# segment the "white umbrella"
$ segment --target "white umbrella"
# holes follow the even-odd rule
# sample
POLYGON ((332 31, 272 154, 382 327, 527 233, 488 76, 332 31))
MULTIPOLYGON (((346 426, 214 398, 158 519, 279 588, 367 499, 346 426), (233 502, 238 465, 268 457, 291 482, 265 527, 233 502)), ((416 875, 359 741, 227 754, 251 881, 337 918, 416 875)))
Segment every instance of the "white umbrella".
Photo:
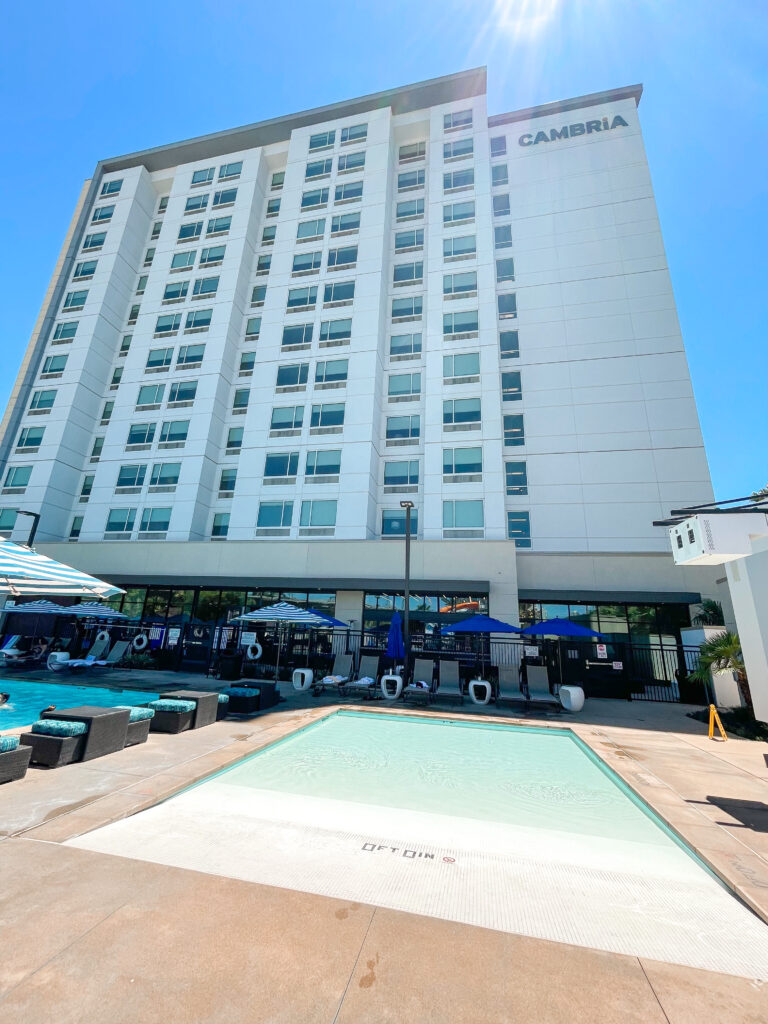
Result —
POLYGON ((0 593, 6 592, 14 596, 41 594, 82 596, 89 595, 102 598, 114 596, 125 592, 106 582, 86 574, 72 567, 44 556, 30 548, 3 540, 0 544, 0 593))
POLYGON ((125 614, 106 605, 95 602, 83 602, 62 609, 63 613, 74 615, 79 618, 90 617, 113 620, 124 619, 129 618, 125 614))
MULTIPOLYGON (((325 616, 309 610, 300 608, 288 602, 278 602, 278 603, 260 608, 237 617, 236 621, 247 623, 275 623, 279 627, 283 624, 294 624, 303 625, 309 628, 334 628, 334 624, 325 616)), ((278 650, 275 676, 277 680, 282 643, 282 634, 278 627, 278 650)))

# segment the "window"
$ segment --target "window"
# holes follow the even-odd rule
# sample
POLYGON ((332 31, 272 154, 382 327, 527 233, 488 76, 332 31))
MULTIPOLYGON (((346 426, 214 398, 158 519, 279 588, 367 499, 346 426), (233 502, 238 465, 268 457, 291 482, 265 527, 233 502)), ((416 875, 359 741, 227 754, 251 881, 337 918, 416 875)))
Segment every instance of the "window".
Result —
POLYGON ((452 476, 459 475, 481 475, 483 467, 482 460, 482 447, 468 447, 466 448, 449 448, 443 449, 443 474, 452 476))
POLYGON ((265 285, 258 285, 253 287, 251 297, 251 306, 262 306, 265 301, 267 286, 265 285))
POLYGON ((510 198, 508 194, 504 194, 502 195, 497 195, 493 197, 493 212, 494 216, 506 216, 510 215, 510 198))
POLYGON ((344 423, 345 411, 345 407, 344 403, 325 403, 312 405, 311 412, 310 428, 318 428, 342 426, 344 423))
POLYGON ((45 375, 57 373, 58 374, 62 373, 66 366, 68 355, 47 356, 44 360, 41 373, 45 375))
POLYGON ((193 297, 215 297, 218 288, 219 280, 219 276, 214 276, 195 280, 193 290, 193 297))
POLYGON ((186 214, 201 211, 206 209, 208 204, 209 194, 201 194, 190 197, 186 200, 184 212, 186 214))
POLYGON ((387 417, 386 426, 386 438, 389 440, 414 440, 419 438, 420 434, 420 415, 415 415, 397 416, 387 417))
POLYGON ((420 394, 421 388, 421 375, 419 371, 414 373, 396 374, 390 374, 388 381, 388 395, 392 397, 415 396, 420 394))
POLYGON ((210 246, 202 249, 200 259, 200 267, 217 264, 222 262, 224 258, 226 250, 226 245, 219 245, 215 246, 210 246))
POLYGON ((250 395, 250 388, 240 388, 235 390, 232 408, 233 412, 244 412, 248 407, 250 395))
POLYGON ((303 420, 304 406, 290 406, 288 407, 279 407, 273 408, 271 417, 270 430, 296 430, 301 428, 303 424, 303 420))
POLYGON ((443 275, 443 292, 444 296, 458 297, 468 294, 476 294, 477 290, 477 275, 475 271, 443 275))
POLYGON ((123 366, 119 366, 114 369, 111 381, 110 382, 111 387, 117 386, 120 382, 122 378, 123 370, 123 366))
POLYGON ((447 172, 443 176, 443 183, 444 191, 449 191, 470 188, 474 186, 474 168, 465 169, 447 172))
POLYGON ((115 208, 114 204, 109 206, 97 207, 94 211, 92 218, 93 223, 107 222, 111 220, 115 208))
POLYGON ((481 422, 481 400, 477 398, 467 399, 444 400, 443 405, 443 425, 463 425, 481 422))
POLYGON ((70 530, 69 537, 70 540, 76 540, 79 536, 82 528, 84 517, 81 515, 73 517, 73 518, 70 530))
POLYGON ((215 167, 211 167, 209 168, 197 170, 193 172, 191 182, 192 185, 201 185, 213 181, 215 173, 215 167))
POLYGON ((443 529, 479 530, 484 528, 483 500, 450 500, 443 502, 443 529))
POLYGON ((75 291, 67 293, 64 303, 63 308, 69 311, 75 311, 83 308, 88 295, 87 289, 82 291, 75 291))
POLYGON ((150 385, 142 385, 139 389, 137 399, 137 408, 158 405, 162 402, 164 394, 165 384, 152 384, 150 385))
POLYGON ((53 339, 55 341, 70 341, 75 337, 78 325, 78 322, 66 322, 57 324, 54 332, 53 339))
POLYGON ((333 303, 345 303, 353 301, 356 283, 353 280, 348 282, 337 282, 325 285, 324 290, 324 303, 327 305, 333 303))
POLYGON ((219 180, 230 179, 238 177, 241 173, 242 169, 242 161, 238 161, 225 164, 219 167, 219 180))
POLYGON ((204 355, 205 349, 205 344, 184 345, 179 348, 176 366, 188 366, 192 364, 201 364, 204 355))
POLYGON ((399 192, 412 189, 416 189, 424 186, 425 182, 425 171, 422 167, 421 169, 398 173, 397 188, 399 192))
POLYGON ((182 224, 179 230, 177 241, 182 242, 194 240, 199 238, 201 234, 203 225, 203 221, 182 224))
MULTIPOLYGON (((396 536, 400 537, 405 536, 407 517, 407 513, 404 508, 382 510, 382 525, 381 532, 383 537, 390 536, 396 536)), ((411 509, 410 524, 410 532, 411 536, 416 536, 418 531, 418 509, 411 509)))
POLYGON ((167 210, 169 199, 167 195, 160 198, 158 205, 158 214, 163 214, 167 210))
POLYGON ((95 437, 90 456, 91 462, 98 461, 98 460, 103 450, 104 442, 104 436, 100 437, 95 437))
POLYGON ((101 425, 104 425, 110 421, 114 406, 114 401, 108 401, 104 403, 101 415, 101 425))
POLYGON ((450 113, 444 115, 444 130, 448 131, 455 130, 472 126, 472 110, 464 110, 450 113))
POLYGON ((198 382, 194 380, 188 381, 175 382, 171 384, 168 398, 169 404, 187 403, 191 403, 195 400, 198 382))
POLYGON ((451 259, 472 256, 476 254, 476 235, 469 235, 467 236, 460 236, 444 239, 443 246, 444 258, 451 259))
POLYGON ((424 157, 426 152, 426 141, 421 141, 416 143, 408 144, 400 146, 399 151, 399 161, 403 162, 420 159, 424 157))
POLYGON ((291 524, 293 513, 293 501, 285 501, 283 502, 260 502, 257 520, 257 528, 288 528, 291 524))
POLYGON ((279 366, 277 371, 276 388, 299 387, 306 385, 308 378, 309 363, 300 363, 298 364, 288 364, 279 366))
POLYGON ((252 340, 259 339, 262 318, 259 316, 248 318, 246 324, 245 335, 247 339, 252 340))
POLYGON ((254 352, 241 353, 239 368, 239 374, 244 375, 253 371, 255 364, 256 353, 254 352))
POLYGON ((497 299, 498 313, 500 319, 517 318, 516 296, 513 292, 512 294, 499 295, 497 299))
POLYGON ((356 231, 360 228, 360 212, 332 216, 331 234, 334 235, 356 231))
POLYGON ((298 452, 279 452, 275 453, 267 453, 265 460, 264 477, 268 479, 279 478, 295 478, 297 474, 299 454, 298 452))
POLYGON ((123 179, 115 179, 103 183, 100 194, 102 196, 119 195, 123 183, 123 179))
POLYGON ((271 181, 271 188, 274 189, 282 188, 284 184, 285 175, 285 171, 280 171, 272 174, 271 181))
POLYGON ((517 331, 506 331, 500 333, 499 341, 500 347, 500 354, 501 358, 515 358, 519 357, 519 344, 517 331))
POLYGON ((466 377, 478 377, 480 370, 480 360, 478 352, 472 352, 453 355, 445 355, 443 358, 443 377, 446 379, 460 379, 466 377))
POLYGON ((146 465, 140 464, 129 464, 125 465, 121 465, 118 474, 116 485, 117 488, 123 488, 132 487, 139 488, 143 486, 146 473, 146 465))
POLYGON ((423 305, 423 299, 420 295, 412 297, 393 299, 392 304, 392 316, 393 320, 412 318, 421 318, 423 305))
POLYGON ((269 217, 274 217, 278 215, 280 210, 281 202, 280 198, 273 198, 267 201, 266 216, 269 217))
POLYGON ((0 510, 0 533, 4 535, 10 534, 14 530, 18 509, 4 508, 0 510))
POLYGON ((140 524, 140 532, 149 532, 164 533, 169 529, 171 513, 171 508, 145 508, 142 513, 140 524))
POLYGON ((21 430, 17 446, 19 448, 38 448, 42 442, 45 430, 45 427, 28 427, 21 430))
POLYGON ((212 523, 211 534, 211 538, 227 538, 229 528, 230 514, 220 512, 214 514, 212 523))
POLYGON ((341 136, 340 138, 341 144, 364 141, 367 137, 367 123, 360 124, 347 127, 341 129, 341 136))
POLYGON ((395 253, 406 251, 410 249, 419 249, 423 248, 424 238, 424 229, 414 229, 412 230, 397 232, 395 236, 395 253))
POLYGON ((335 130, 332 130, 311 135, 309 142, 309 150, 310 152, 330 147, 335 143, 335 130))
POLYGON ((402 201, 396 204, 396 220, 402 221, 423 216, 424 212, 424 198, 402 201))
POLYGON ((106 237, 106 232, 100 232, 86 235, 83 245, 83 250, 91 250, 100 249, 104 244, 106 237))
POLYGON ((178 421, 164 421, 161 426, 160 443, 171 443, 176 444, 185 442, 188 436, 189 420, 182 420, 178 421))
POLYGON ((302 210, 324 206, 328 203, 329 189, 325 188, 308 191, 303 193, 301 203, 302 210))
POLYGON ((156 427, 156 423, 138 423, 130 425, 127 439, 126 446, 151 444, 154 439, 156 427))
POLYGON ((140 304, 136 304, 131 306, 129 312, 127 322, 128 325, 132 325, 136 323, 140 310, 140 304))
POLYGON ((226 453, 235 453, 240 451, 244 432, 242 427, 233 427, 228 430, 226 445, 226 453))
POLYGON ((445 225, 466 222, 475 218, 475 205, 474 201, 465 201, 462 202, 444 205, 443 210, 443 221, 445 225))
POLYGON ((338 159, 338 173, 344 173, 363 169, 365 164, 365 151, 341 155, 338 159))
MULTIPOLYGON (((189 284, 187 280, 170 282, 165 287, 163 297, 163 302, 169 302, 182 301, 187 295, 189 284)), ((156 332, 161 329, 156 325, 156 332)), ((180 319, 180 314, 176 314, 176 316, 180 319)))
POLYGON ((298 345, 308 345, 312 342, 313 324, 306 324, 287 326, 283 328, 282 340, 281 345, 284 347, 298 345))
POLYGON ((308 162, 305 171, 305 180, 310 180, 316 178, 324 177, 330 175, 333 162, 331 158, 308 162))
POLYGON ((301 503, 300 520, 299 527, 310 528, 330 528, 335 527, 337 506, 336 500, 306 500, 301 503))
POLYGON ((226 468, 221 471, 219 483, 219 496, 226 494, 231 494, 235 489, 237 474, 237 468, 226 468))
POLYGON ((94 474, 89 474, 83 477, 83 481, 81 486, 80 497, 85 498, 89 497, 92 491, 95 478, 94 474))
MULTIPOLYGON (((157 319, 155 329, 155 334, 170 334, 174 333, 180 328, 182 313, 160 315, 157 319)), ((178 293, 182 298, 186 293, 186 288, 178 293)), ((156 352, 161 351, 172 351, 170 350, 152 350, 156 352)), ((151 365, 148 360, 147 367, 151 365)))
POLYGON ((77 264, 73 276, 74 280, 91 278, 96 271, 98 260, 89 260, 77 264))
POLYGON ((335 360, 326 360, 317 362, 315 370, 315 384, 322 384, 346 382, 348 377, 348 359, 337 359, 335 360))
POLYGON ((5 488, 22 489, 28 485, 32 470, 32 466, 14 466, 8 468, 3 486, 5 488))
POLYGON ((194 250, 175 253, 171 262, 171 270, 185 270, 193 267, 195 261, 196 251, 194 250))
POLYGON ((400 285, 422 283, 423 279, 423 262, 417 262, 395 265, 393 269, 393 284, 400 285))
POLYGON ((206 233, 207 236, 220 235, 230 230, 232 218, 231 215, 209 219, 207 226, 206 233))
POLYGON ((494 234, 495 248, 499 249, 507 247, 511 247, 513 243, 512 238, 512 228, 510 224, 499 226, 494 228, 494 234))
POLYGON ((444 160, 460 159, 461 158, 472 156, 474 151, 474 141, 472 137, 444 143, 443 150, 444 160))
POLYGON ((336 202, 346 202, 356 200, 361 198, 363 193, 363 181, 345 183, 336 186, 334 200, 336 202))
POLYGON ((306 456, 305 473, 307 477, 315 476, 336 475, 340 474, 341 450, 315 450, 313 451, 308 451, 306 456))
POLYGON ((141 275, 137 283, 136 291, 136 295, 143 295, 145 290, 148 279, 148 275, 141 275))
POLYGON ((118 354, 120 356, 125 356, 127 353, 129 351, 132 339, 132 334, 123 336, 118 354))
POLYGON ((521 446, 525 444, 523 414, 503 415, 503 428, 504 446, 508 447, 521 446))
POLYGON ((405 486, 418 485, 419 481, 419 463, 417 459, 410 461, 403 461, 385 462, 384 469, 384 485, 390 487, 401 487, 405 486))
POLYGON ((196 330, 207 330, 210 325, 212 318, 212 309, 206 309, 202 310, 198 310, 187 313, 185 324, 185 331, 196 330))
POLYGON ((508 168, 506 164, 501 164, 497 165, 493 165, 491 169, 492 173, 491 180, 492 187, 497 187, 507 185, 509 181, 508 172, 508 168))
POLYGON ((229 206, 235 203, 238 191, 237 188, 231 188, 214 192, 212 208, 219 208, 229 206))
POLYGON ((502 136, 500 137, 494 137, 490 139, 490 154, 492 158, 506 155, 507 151, 506 138, 502 136))
POLYGON ((531 548, 530 515, 529 511, 507 511, 507 534, 509 539, 513 539, 517 548, 531 548))
POLYGON ((528 493, 527 480, 527 466, 525 462, 505 462, 505 468, 506 490, 507 495, 525 495, 528 493))
POLYGON ((299 253, 294 256, 293 260, 292 271, 294 274, 301 273, 310 273, 319 271, 322 260, 322 251, 314 251, 316 252, 299 253))
POLYGON ((416 356, 420 354, 422 350, 422 336, 420 332, 415 334, 409 334, 395 335, 390 337, 390 356, 416 356))
POLYGON ((338 320, 323 321, 321 324, 319 341, 322 343, 338 343, 351 339, 352 319, 340 319, 338 320))
POLYGON ((514 282, 514 258, 510 258, 500 259, 496 260, 496 277, 497 283, 501 283, 510 281, 514 282))
POLYGON ((317 286, 310 286, 308 287, 289 289, 286 308, 289 311, 295 309, 303 309, 308 307, 312 307, 316 304, 317 296, 317 286))
POLYGON ((501 379, 502 397, 503 401, 512 401, 521 400, 522 396, 521 389, 521 375, 519 371, 506 371, 501 374, 501 379))
POLYGON ((154 247, 151 247, 146 250, 143 266, 148 267, 152 265, 156 251, 154 247))
POLYGON ((325 218, 311 220, 300 222, 297 229, 297 241, 314 239, 323 235, 325 228, 325 218))
POLYGON ((478 314, 476 310, 463 312, 449 313, 443 315, 443 330, 444 336, 468 334, 472 334, 478 332, 478 314))
POLYGON ((270 271, 272 255, 270 254, 263 254, 258 257, 256 273, 259 274, 266 274, 270 271))
POLYGON ((108 514, 105 530, 108 533, 130 533, 133 529, 135 521, 136 508, 119 508, 117 509, 111 509, 108 514))

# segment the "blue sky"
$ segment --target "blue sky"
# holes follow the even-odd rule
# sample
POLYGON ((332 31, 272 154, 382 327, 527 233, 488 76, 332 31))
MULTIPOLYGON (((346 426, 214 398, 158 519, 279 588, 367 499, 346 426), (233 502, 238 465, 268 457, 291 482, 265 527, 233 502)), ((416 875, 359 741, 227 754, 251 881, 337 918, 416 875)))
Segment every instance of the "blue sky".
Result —
POLYGON ((757 0, 726 4, 709 0, 413 0, 267 4, 232 0, 113 4, 85 0, 75 7, 45 0, 31 7, 15 4, 6 9, 0 51, 0 90, 5 126, 1 142, 3 329, 0 405, 4 406, 38 312, 80 188, 99 159, 485 64, 488 68, 488 105, 493 113, 642 81, 645 89, 640 112, 673 281, 717 497, 736 497, 768 483, 768 361, 765 326, 768 33, 768 5, 757 0))

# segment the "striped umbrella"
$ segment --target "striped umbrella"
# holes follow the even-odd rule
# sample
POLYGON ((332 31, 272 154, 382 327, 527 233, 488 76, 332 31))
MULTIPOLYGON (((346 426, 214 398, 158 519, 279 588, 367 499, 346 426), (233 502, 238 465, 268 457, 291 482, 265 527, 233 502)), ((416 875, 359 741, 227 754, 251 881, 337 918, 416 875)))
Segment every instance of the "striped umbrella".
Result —
POLYGON ((39 615, 58 614, 67 611, 62 605, 46 600, 42 599, 23 603, 11 607, 5 606, 4 611, 16 613, 35 614, 39 615))
POLYGON ((0 593, 10 593, 13 597, 34 594, 109 597, 125 592, 119 588, 82 572, 72 567, 49 558, 27 547, 3 540, 0 544, 0 593))
POLYGON ((246 623, 283 623, 304 625, 309 627, 322 628, 331 628, 332 624, 327 617, 319 613, 306 609, 302 609, 288 602, 280 602, 254 610, 238 617, 238 621, 246 623))

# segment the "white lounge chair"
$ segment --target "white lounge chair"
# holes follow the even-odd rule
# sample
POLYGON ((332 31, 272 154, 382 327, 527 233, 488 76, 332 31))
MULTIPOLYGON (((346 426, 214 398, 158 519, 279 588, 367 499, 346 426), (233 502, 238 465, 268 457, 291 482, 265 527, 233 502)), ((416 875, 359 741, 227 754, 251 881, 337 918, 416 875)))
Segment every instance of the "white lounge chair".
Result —
POLYGON ((364 693, 370 699, 375 696, 379 678, 379 656, 367 655, 361 658, 360 665, 355 679, 341 685, 340 690, 345 694, 352 692, 364 693))
POLYGON ((402 693, 403 699, 423 698, 427 704, 432 700, 433 691, 434 662, 430 659, 415 659, 413 670, 409 682, 404 687, 402 693))
POLYGON ((316 696, 327 689, 338 688, 339 692, 350 679, 352 674, 353 660, 353 654, 337 654, 335 658, 331 673, 318 680, 313 682, 313 695, 316 696))
POLYGON ((496 696, 497 703, 502 700, 515 701, 525 701, 526 699, 520 688, 519 679, 519 670, 517 666, 511 665, 503 665, 498 667, 498 686, 496 696))
POLYGON ((560 706, 559 698, 550 693, 548 675, 546 666, 540 666, 526 665, 527 694, 526 698, 529 703, 545 703, 560 706))

